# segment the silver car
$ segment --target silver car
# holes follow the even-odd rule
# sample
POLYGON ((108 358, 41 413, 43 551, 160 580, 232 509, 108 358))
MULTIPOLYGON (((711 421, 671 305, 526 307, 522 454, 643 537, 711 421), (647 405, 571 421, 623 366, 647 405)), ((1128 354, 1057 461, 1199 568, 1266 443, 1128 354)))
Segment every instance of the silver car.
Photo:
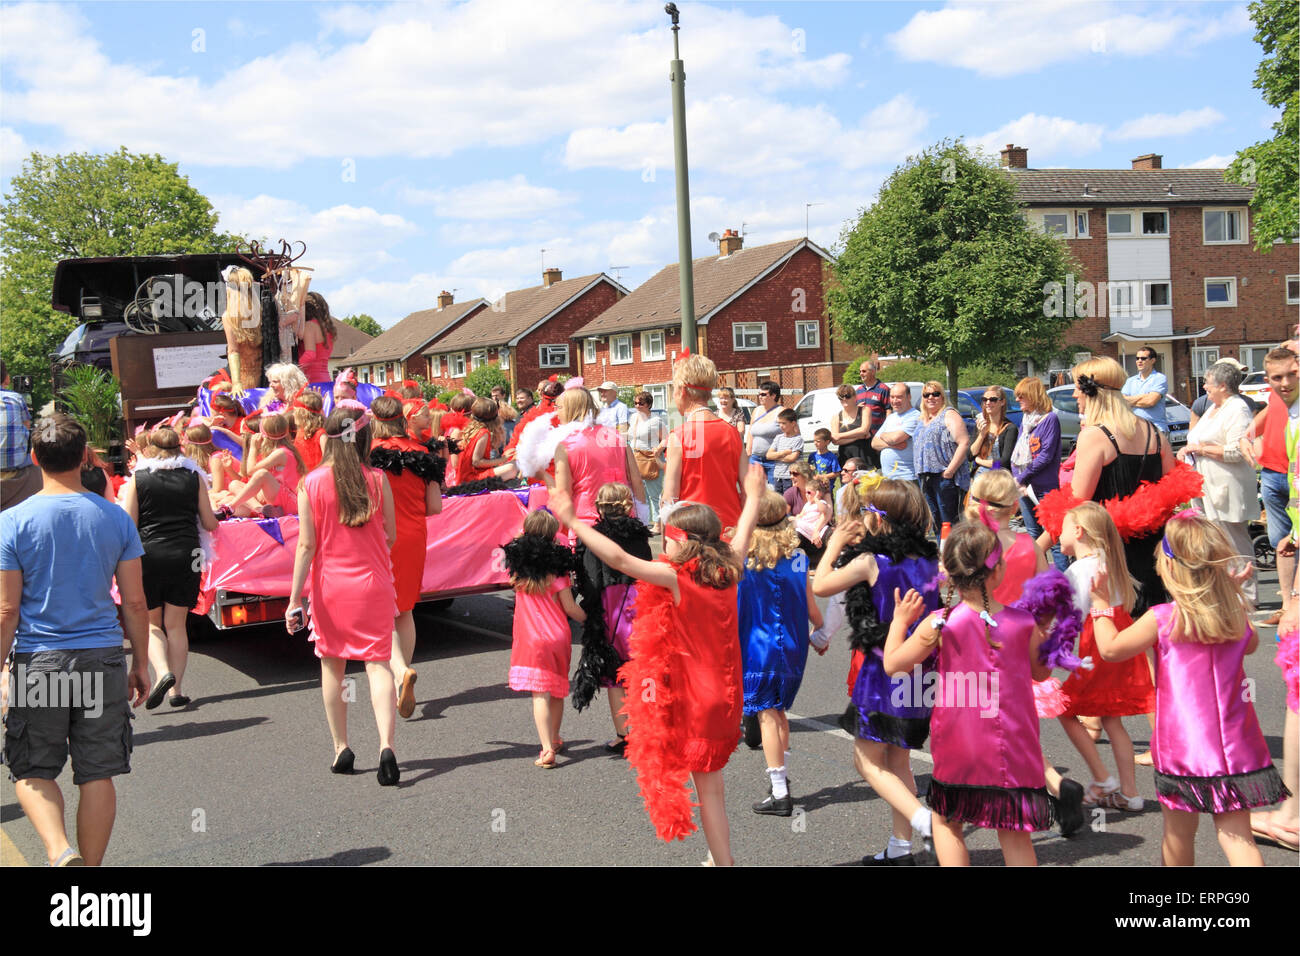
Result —
MULTIPOLYGON (((1066 457, 1073 451, 1079 433, 1080 419, 1077 402, 1073 396, 1074 386, 1066 385, 1049 389, 1047 393, 1060 423, 1062 459, 1066 457)), ((1169 437, 1172 448, 1176 450, 1186 443, 1191 414, 1190 408, 1175 399, 1166 395, 1165 402, 1166 419, 1169 425, 1169 437)))

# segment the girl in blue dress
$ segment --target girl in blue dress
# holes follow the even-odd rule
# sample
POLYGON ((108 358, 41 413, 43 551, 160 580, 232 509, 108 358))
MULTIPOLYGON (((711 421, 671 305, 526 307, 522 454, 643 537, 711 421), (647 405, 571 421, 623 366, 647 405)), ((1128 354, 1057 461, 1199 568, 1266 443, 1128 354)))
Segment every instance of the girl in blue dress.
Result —
POLYGON ((760 501, 756 526, 747 552, 746 571, 738 584, 738 619, 743 668, 744 715, 758 717, 771 792, 766 799, 752 805, 755 813, 788 817, 793 813, 793 801, 789 791, 786 765, 789 748, 789 727, 786 711, 791 707, 801 683, 808 652, 810 624, 820 628, 823 618, 810 588, 807 556, 799 548, 799 537, 788 515, 787 503, 781 495, 769 490, 760 501))

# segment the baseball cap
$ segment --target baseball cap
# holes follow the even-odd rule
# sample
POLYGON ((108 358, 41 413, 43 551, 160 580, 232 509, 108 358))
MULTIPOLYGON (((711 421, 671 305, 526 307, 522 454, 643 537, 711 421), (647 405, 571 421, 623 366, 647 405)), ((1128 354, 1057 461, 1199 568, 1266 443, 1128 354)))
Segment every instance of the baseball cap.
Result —
POLYGON ((606 381, 599 385, 597 390, 611 390, 618 391, 618 385, 612 381, 606 381))
POLYGON ((1240 372, 1244 372, 1248 371, 1248 367, 1236 359, 1229 357, 1218 359, 1218 361, 1213 364, 1220 364, 1229 365, 1235 368, 1240 372))

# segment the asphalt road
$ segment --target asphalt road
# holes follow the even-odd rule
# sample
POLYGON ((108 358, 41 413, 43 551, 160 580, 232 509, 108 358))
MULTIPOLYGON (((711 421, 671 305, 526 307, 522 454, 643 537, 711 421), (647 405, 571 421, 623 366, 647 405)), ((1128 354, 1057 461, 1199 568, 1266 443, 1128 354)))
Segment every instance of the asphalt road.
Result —
MULTIPOLYGON (((602 750, 613 729, 603 695, 583 714, 567 710, 562 734, 569 743, 555 771, 533 767, 538 749, 528 697, 505 687, 510 651, 510 596, 500 594, 459 599, 443 614, 418 613, 418 705, 413 719, 399 723, 396 746, 403 777, 397 788, 381 788, 375 780, 379 747, 362 666, 353 664, 357 701, 350 709, 351 745, 358 756, 356 776, 330 774, 332 751, 321 702, 318 664, 307 641, 273 626, 229 634, 194 645, 184 688, 196 701, 186 712, 137 711, 133 773, 118 779, 118 817, 106 862, 121 865, 447 864, 697 865, 707 854, 702 832, 670 845, 657 841, 645 815, 630 766, 602 750)), ((735 857, 744 865, 850 865, 885 845, 890 811, 852 769, 852 742, 834 723, 846 703, 847 648, 841 638, 822 658, 812 654, 792 718, 792 787, 798 809, 791 819, 755 816, 749 805, 767 794, 763 757, 741 745, 724 772, 735 857)), ((1035 835, 1035 847, 1042 865, 1158 865, 1161 818, 1149 768, 1139 768, 1137 779, 1148 806, 1138 815, 1109 810, 1069 841, 1053 832, 1035 835)), ((1257 684, 1256 708, 1279 768, 1285 699, 1280 673, 1272 662, 1273 631, 1265 630, 1260 650, 1247 659, 1246 672, 1257 684)), ((44 852, 5 775, 0 813, 5 863, 44 863, 44 852)), ((1081 779, 1087 775, 1056 721, 1041 723, 1047 752, 1061 768, 1081 779)), ((968 840, 976 866, 1002 863, 994 834, 971 830, 968 840)), ((1224 863, 1208 817, 1197 834, 1198 863, 1224 863)), ((1296 854, 1261 844, 1265 864, 1295 866, 1296 854)), ((1136 743, 1144 750, 1150 729, 1141 716, 1125 722, 1136 743)), ((1261 580, 1264 608, 1276 607, 1276 581, 1271 572, 1261 580)), ((73 821, 77 796, 68 768, 60 779, 73 821)), ((919 785, 927 783, 928 754, 912 758, 919 785)))

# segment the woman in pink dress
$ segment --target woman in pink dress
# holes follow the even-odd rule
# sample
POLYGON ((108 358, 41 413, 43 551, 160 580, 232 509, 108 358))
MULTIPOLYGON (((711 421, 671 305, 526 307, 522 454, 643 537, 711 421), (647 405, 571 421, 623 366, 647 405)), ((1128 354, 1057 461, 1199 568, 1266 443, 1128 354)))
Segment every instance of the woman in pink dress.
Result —
POLYGON ((660 506, 670 508, 678 500, 706 504, 714 510, 722 524, 724 540, 730 538, 741 513, 740 476, 747 471, 748 460, 739 433, 731 424, 715 415, 706 405, 717 383, 716 365, 709 359, 699 355, 686 355, 676 365, 674 371, 674 401, 684 423, 669 435, 667 443, 666 469, 660 506))
POLYGON ((352 773, 354 757, 347 740, 347 702, 341 685, 348 660, 365 661, 381 748, 378 778, 380 785, 396 785, 401 776, 393 749, 396 715, 396 694, 389 662, 392 655, 392 633, 397 612, 390 553, 397 533, 392 492, 383 472, 361 464, 369 459, 368 411, 342 407, 331 414, 325 425, 327 443, 321 466, 308 474, 299 493, 299 536, 286 621, 291 632, 301 628, 302 597, 310 571, 310 620, 315 651, 322 663, 322 692, 335 755, 332 773, 352 773))
POLYGON ((599 518, 596 502, 597 493, 604 484, 612 482, 628 485, 632 490, 639 516, 648 520, 644 486, 629 445, 614 428, 587 423, 587 417, 595 412, 590 394, 583 388, 567 389, 556 404, 561 428, 569 423, 582 423, 577 430, 567 430, 555 450, 555 485, 573 497, 578 520, 593 526, 599 518))

